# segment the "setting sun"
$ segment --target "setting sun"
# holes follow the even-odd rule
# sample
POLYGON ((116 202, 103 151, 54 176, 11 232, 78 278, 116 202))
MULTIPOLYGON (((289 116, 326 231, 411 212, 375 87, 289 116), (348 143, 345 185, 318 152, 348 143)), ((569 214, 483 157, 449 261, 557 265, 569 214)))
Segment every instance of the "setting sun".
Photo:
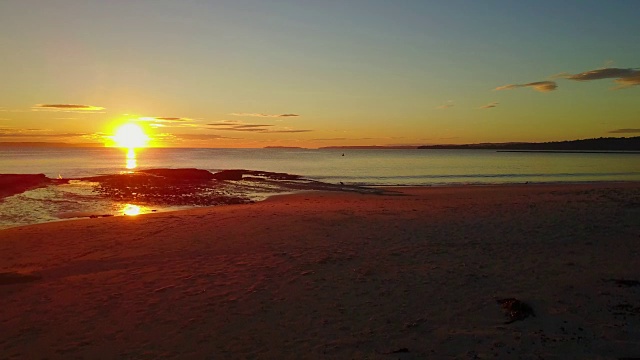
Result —
POLYGON ((116 131, 112 139, 116 142, 117 146, 130 149, 135 148, 141 148, 146 146, 149 138, 144 132, 141 127, 135 124, 129 123, 119 127, 116 131))

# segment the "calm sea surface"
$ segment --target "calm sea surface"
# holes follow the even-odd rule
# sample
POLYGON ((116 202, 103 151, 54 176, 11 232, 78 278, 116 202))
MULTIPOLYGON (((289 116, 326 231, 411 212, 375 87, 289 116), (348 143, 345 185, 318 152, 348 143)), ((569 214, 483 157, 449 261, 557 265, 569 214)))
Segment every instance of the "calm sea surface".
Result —
MULTIPOLYGON (((139 150, 136 155, 138 169, 191 167, 215 171, 226 169, 244 169, 291 173, 322 181, 378 185, 434 185, 468 183, 474 184, 493 183, 613 181, 640 180, 640 154, 562 153, 514 153, 485 150, 379 150, 235 149, 193 149, 155 148, 139 150)), ((61 177, 68 178, 117 173, 126 170, 126 151, 113 148, 69 149, 63 148, 0 148, 0 173, 43 173, 50 177, 61 177)))
MULTIPOLYGON (((138 169, 161 168, 196 168, 209 170, 213 172, 226 169, 246 169, 295 174, 323 182, 368 185, 419 185, 486 184, 543 182, 640 181, 640 154, 564 153, 515 153, 486 150, 411 150, 289 149, 196 149, 152 148, 137 151, 135 161, 138 169)), ((126 150, 113 148, 0 148, 0 173, 43 173, 50 177, 73 178, 107 174, 116 174, 127 170, 126 150)), ((87 184, 76 183, 29 191, 0 201, 0 228, 73 217, 73 214, 100 213, 119 214, 128 204, 119 204, 97 199, 87 184)))

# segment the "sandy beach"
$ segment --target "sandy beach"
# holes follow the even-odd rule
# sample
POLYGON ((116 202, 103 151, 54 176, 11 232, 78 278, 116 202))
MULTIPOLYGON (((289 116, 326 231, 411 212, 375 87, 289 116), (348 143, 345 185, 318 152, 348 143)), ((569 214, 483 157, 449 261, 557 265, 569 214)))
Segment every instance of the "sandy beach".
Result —
POLYGON ((307 192, 273 197, 263 202, 142 215, 57 222, 0 230, 0 359, 454 359, 640 359, 640 183, 603 183, 578 185, 534 185, 389 188, 385 195, 332 192, 307 192), (529 305, 532 311, 513 321, 496 300, 513 297, 529 305))

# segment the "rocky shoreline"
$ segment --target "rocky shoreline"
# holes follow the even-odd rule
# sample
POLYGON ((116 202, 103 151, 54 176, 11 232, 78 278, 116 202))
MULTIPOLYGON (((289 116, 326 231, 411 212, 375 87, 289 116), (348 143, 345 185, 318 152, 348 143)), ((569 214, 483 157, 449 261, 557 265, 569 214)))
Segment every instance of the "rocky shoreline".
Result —
POLYGON ((22 193, 29 190, 50 185, 54 185, 68 183, 69 180, 61 179, 53 179, 49 178, 44 174, 0 174, 0 199, 10 196, 22 193))
POLYGON ((129 173, 104 175, 80 178, 60 179, 51 179, 42 174, 0 174, 0 198, 15 195, 39 187, 52 185, 67 184, 72 181, 81 181, 93 183, 93 192, 102 198, 119 202, 129 202, 143 205, 186 206, 207 206, 249 203, 255 201, 255 194, 272 194, 305 190, 319 190, 346 191, 366 193, 380 193, 384 191, 360 186, 330 184, 307 179, 297 175, 273 172, 239 169, 225 170, 214 173, 203 169, 187 168, 170 169, 165 168, 141 170, 129 173))

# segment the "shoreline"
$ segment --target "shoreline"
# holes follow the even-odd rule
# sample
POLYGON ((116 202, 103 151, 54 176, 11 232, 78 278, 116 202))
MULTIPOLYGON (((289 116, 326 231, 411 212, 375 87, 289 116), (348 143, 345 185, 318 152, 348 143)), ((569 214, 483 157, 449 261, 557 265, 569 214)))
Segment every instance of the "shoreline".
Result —
MULTIPOLYGON (((276 192, 271 194, 262 193, 262 200, 248 200, 247 204, 265 201, 272 197, 292 195, 308 192, 330 192, 345 193, 356 192, 369 193, 369 189, 379 191, 382 196, 386 190, 397 191, 416 189, 464 188, 485 187, 511 187, 530 186, 534 187, 539 186, 584 186, 597 187, 617 185, 627 185, 632 186, 636 184, 640 185, 640 181, 596 181, 574 182, 546 182, 502 183, 445 184, 439 185, 353 185, 347 184, 343 185, 317 182, 319 186, 300 189, 289 189, 289 191, 276 192)), ((238 204, 233 203, 229 204, 222 204, 201 206, 195 205, 164 205, 160 204, 153 206, 141 205, 145 210, 139 214, 129 215, 121 211, 117 213, 96 213, 89 211, 75 211, 63 214, 56 219, 28 224, 19 224, 0 227, 0 231, 20 227, 62 222, 113 217, 145 216, 150 214, 169 213, 187 211, 199 209, 213 208, 238 204)))
POLYGON ((115 217, 40 224, 0 230, 0 281, 15 283, 0 285, 0 314, 6 334, 0 341, 0 357, 13 358, 208 358, 422 358, 476 358, 615 359, 640 355, 640 310, 636 308, 640 262, 637 240, 640 235, 640 183, 591 185, 537 185, 389 188, 404 196, 318 191, 276 196, 251 204, 201 208, 133 217, 115 217), (510 323, 497 299, 515 298, 529 306, 535 314, 510 323))
MULTIPOLYGON (((310 180, 309 186, 298 189, 293 188, 272 193, 262 192, 257 201, 255 196, 250 197, 246 203, 262 202, 274 196, 287 195, 294 195, 298 193, 330 191, 341 192, 358 192, 367 193, 371 191, 384 193, 387 189, 436 188, 492 187, 529 186, 572 186, 576 185, 595 186, 603 186, 621 184, 640 184, 640 181, 595 181, 573 182, 543 182, 489 183, 464 183, 417 185, 365 185, 321 183, 315 180, 310 180)), ((124 208, 116 212, 94 212, 87 210, 77 210, 60 213, 54 219, 26 224, 19 224, 4 226, 0 226, 0 230, 50 223, 112 217, 143 216, 148 214, 173 212, 232 205, 237 205, 238 203, 212 205, 191 205, 139 204, 142 212, 132 215, 126 214, 124 208)), ((56 186, 60 184, 49 184, 30 188, 24 191, 39 189, 44 186, 56 186)), ((4 199, 0 196, 0 202, 4 199)))

